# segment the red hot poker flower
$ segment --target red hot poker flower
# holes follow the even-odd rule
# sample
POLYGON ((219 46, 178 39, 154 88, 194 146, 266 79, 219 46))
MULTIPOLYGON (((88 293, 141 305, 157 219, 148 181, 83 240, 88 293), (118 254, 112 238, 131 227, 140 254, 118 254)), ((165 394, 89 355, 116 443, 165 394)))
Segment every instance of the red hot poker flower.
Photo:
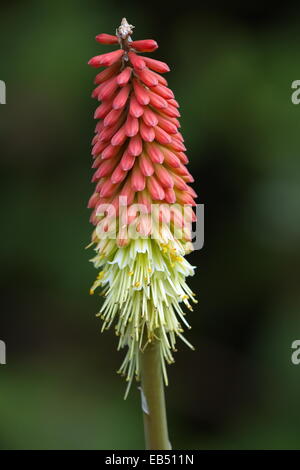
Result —
POLYGON ((173 359, 171 351, 175 349, 176 335, 183 339, 181 323, 187 325, 180 303, 184 303, 192 311, 190 301, 195 302, 194 295, 185 282, 185 277, 194 273, 193 268, 183 256, 191 251, 191 223, 195 218, 192 208, 196 194, 189 185, 193 180, 185 166, 188 161, 180 130, 178 104, 163 75, 170 70, 167 64, 139 53, 157 50, 158 44, 152 39, 131 41, 132 27, 124 18, 115 35, 99 34, 95 39, 102 44, 119 44, 119 49, 92 58, 88 63, 93 67, 107 67, 96 76, 93 97, 101 101, 94 115, 98 120, 92 145, 95 191, 89 201, 88 207, 92 209, 91 221, 95 226, 92 241, 96 246, 95 266, 101 270, 92 288, 91 293, 100 285, 104 288, 105 301, 100 312, 105 329, 116 319, 116 332, 120 337, 119 347, 128 346, 128 353, 121 368, 130 384, 134 375, 139 375, 138 350, 156 338, 160 338, 162 365, 166 381, 164 361, 171 363, 173 359), (113 216, 121 214, 122 218, 116 222, 113 216), (132 228, 141 238, 132 237, 132 228), (117 225, 116 237, 110 236, 117 225), (137 204, 141 206, 140 212, 135 208, 137 204), (187 206, 184 215, 181 209, 187 206))

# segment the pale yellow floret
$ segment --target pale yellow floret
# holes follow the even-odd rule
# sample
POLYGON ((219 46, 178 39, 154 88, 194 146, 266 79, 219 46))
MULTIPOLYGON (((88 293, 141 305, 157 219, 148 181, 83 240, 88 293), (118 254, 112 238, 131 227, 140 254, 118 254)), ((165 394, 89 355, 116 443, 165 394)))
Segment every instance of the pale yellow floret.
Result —
POLYGON ((102 294, 105 299, 98 315, 103 319, 102 331, 107 329, 115 322, 115 333, 119 338, 118 349, 129 348, 118 373, 125 375, 128 382, 127 393, 134 376, 139 376, 139 351, 156 339, 160 340, 162 371, 167 384, 167 376, 165 362, 169 364, 174 362, 173 353, 176 349, 176 337, 178 337, 190 347, 193 348, 183 336, 182 323, 185 327, 190 328, 182 308, 183 303, 191 312, 192 310, 189 300, 195 303, 194 294, 186 283, 185 278, 194 274, 194 269, 184 257, 185 253, 185 244, 178 240, 170 240, 166 243, 161 243, 150 238, 132 240, 126 247, 118 247, 115 241, 97 240, 96 255, 92 261, 100 271, 90 291, 91 295, 98 287, 102 287, 102 294))

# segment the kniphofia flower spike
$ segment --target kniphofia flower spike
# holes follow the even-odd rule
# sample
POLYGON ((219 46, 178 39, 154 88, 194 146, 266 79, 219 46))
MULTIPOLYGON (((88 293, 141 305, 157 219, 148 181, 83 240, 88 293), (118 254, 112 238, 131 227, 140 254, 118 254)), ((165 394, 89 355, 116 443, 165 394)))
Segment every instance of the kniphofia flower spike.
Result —
POLYGON ((107 329, 114 323, 116 334, 119 338, 119 348, 128 347, 120 372, 128 381, 128 391, 134 375, 140 378, 139 351, 145 349, 153 340, 158 340, 160 345, 160 355, 164 379, 167 384, 166 363, 172 363, 177 336, 192 347, 183 336, 183 325, 189 328, 183 308, 192 309, 191 302, 196 302, 194 295, 186 283, 186 277, 194 274, 194 269, 184 256, 192 250, 191 235, 191 223, 196 220, 193 210, 195 192, 189 185, 193 178, 185 166, 188 162, 178 119, 180 115, 177 102, 165 79, 162 75, 170 70, 166 63, 140 54, 155 51, 159 45, 153 40, 131 41, 133 28, 124 18, 115 35, 101 34, 95 38, 100 44, 116 44, 120 48, 92 58, 88 63, 93 67, 105 67, 95 78, 96 87, 91 95, 101 102, 94 113, 97 120, 92 152, 95 172, 92 181, 97 184, 87 207, 93 209, 91 220, 95 227, 92 239, 96 254, 92 260, 99 273, 91 289, 91 295, 99 287, 105 299, 98 315, 103 319, 102 330, 107 329))

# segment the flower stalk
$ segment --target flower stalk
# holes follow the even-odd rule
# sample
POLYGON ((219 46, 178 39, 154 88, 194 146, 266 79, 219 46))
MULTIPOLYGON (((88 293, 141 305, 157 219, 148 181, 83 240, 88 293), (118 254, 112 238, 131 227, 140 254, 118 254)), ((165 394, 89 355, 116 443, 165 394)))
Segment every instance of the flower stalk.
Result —
POLYGON ((167 419, 164 388, 163 377, 161 368, 160 353, 160 346, 157 340, 151 344, 142 352, 140 352, 141 370, 141 383, 142 403, 144 423, 145 441, 147 450, 167 450, 171 449, 168 433, 167 419))

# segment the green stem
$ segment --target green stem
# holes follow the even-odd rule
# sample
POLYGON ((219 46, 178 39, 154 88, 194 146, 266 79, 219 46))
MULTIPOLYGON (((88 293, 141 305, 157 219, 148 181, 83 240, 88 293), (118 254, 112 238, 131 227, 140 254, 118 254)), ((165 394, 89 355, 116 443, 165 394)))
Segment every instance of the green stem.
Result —
POLYGON ((143 408, 144 426, 146 450, 167 450, 171 449, 168 434, 164 387, 161 365, 160 350, 159 340, 152 343, 148 344, 144 351, 140 353, 141 369, 141 381, 144 404, 143 408))

